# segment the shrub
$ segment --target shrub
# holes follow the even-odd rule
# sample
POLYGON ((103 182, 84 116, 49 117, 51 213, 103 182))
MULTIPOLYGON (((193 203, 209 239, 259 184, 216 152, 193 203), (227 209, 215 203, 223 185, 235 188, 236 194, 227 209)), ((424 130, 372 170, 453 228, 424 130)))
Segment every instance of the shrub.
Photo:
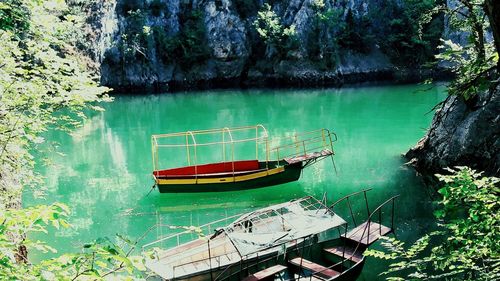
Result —
POLYGON ((293 25, 285 27, 281 24, 280 19, 272 9, 270 5, 266 3, 263 7, 264 8, 257 13, 257 18, 253 23, 259 36, 264 42, 266 45, 266 57, 270 58, 274 57, 278 59, 289 56, 290 52, 298 48, 298 44, 296 36, 295 26, 293 25))
POLYGON ((180 67, 185 70, 195 64, 201 63, 207 60, 210 56, 210 51, 206 43, 206 34, 202 10, 197 9, 195 10, 186 9, 186 11, 180 15, 180 30, 175 36, 168 36, 164 30, 160 27, 154 27, 153 32, 156 41, 156 45, 161 57, 164 62, 177 62, 180 67))

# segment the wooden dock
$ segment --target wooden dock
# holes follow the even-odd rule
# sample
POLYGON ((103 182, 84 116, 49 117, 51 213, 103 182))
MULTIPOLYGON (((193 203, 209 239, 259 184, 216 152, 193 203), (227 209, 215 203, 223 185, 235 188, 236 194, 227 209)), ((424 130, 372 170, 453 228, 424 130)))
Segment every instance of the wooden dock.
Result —
POLYGON ((274 280, 274 276, 279 273, 284 271, 288 268, 285 266, 281 265, 277 265, 273 266, 260 271, 253 274, 243 279, 243 281, 253 281, 270 280, 274 280))
POLYGON ((298 267, 312 272, 314 277, 324 280, 329 280, 339 275, 341 273, 334 270, 321 265, 302 258, 298 257, 288 261, 290 264, 298 267))
POLYGON ((322 250, 326 252, 327 253, 332 254, 338 256, 338 257, 348 259, 356 263, 360 262, 363 258, 363 256, 361 252, 361 250, 355 251, 356 250, 348 246, 335 246, 337 247, 326 248, 322 250))
POLYGON ((368 222, 364 222, 355 228, 350 231, 345 235, 342 235, 342 237, 358 242, 365 246, 369 246, 376 241, 382 236, 386 235, 392 231, 390 228, 375 222, 370 222, 368 227, 368 222))

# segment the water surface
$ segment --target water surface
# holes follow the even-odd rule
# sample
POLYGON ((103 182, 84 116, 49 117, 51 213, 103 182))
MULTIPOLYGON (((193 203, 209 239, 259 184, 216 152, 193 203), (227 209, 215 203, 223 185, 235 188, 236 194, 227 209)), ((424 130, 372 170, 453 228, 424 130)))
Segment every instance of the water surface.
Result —
MULTIPOLYGON (((58 201, 68 204, 72 210, 70 221, 72 228, 51 232, 50 243, 62 253, 77 250, 82 243, 104 236, 111 237, 118 233, 134 238, 141 236, 146 229, 158 222, 171 225, 199 225, 227 216, 307 195, 322 197, 325 192, 330 202, 346 194, 370 187, 370 205, 374 206, 390 196, 400 194, 396 207, 397 236, 403 240, 414 241, 433 223, 425 189, 413 170, 405 167, 401 155, 422 137, 433 116, 425 113, 444 98, 444 87, 437 87, 429 91, 421 91, 424 86, 410 85, 386 86, 312 90, 231 90, 136 96, 117 96, 114 102, 104 105, 106 112, 92 113, 88 121, 71 135, 57 132, 47 134, 48 143, 57 145, 59 153, 44 154, 50 164, 38 169, 46 178, 48 189, 46 199, 33 199, 29 191, 25 196, 25 205, 58 201), (328 127, 339 136, 335 144, 337 175, 330 161, 324 161, 305 171, 299 181, 279 186, 236 192, 179 194, 159 194, 156 190, 147 195, 153 185, 150 136, 159 133, 248 125, 263 124, 273 136, 328 127)), ((374 280, 383 267, 377 260, 369 259, 361 279, 374 280)), ((42 255, 34 252, 33 257, 42 255)))

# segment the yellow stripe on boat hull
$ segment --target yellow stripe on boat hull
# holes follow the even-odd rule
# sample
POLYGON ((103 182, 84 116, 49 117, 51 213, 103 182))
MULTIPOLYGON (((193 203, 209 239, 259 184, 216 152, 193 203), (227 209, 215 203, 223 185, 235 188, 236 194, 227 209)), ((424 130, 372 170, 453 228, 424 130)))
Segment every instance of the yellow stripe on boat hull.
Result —
POLYGON ((250 174, 231 177, 208 178, 188 179, 156 179, 156 183, 159 185, 169 185, 190 184, 214 184, 218 183, 239 182, 246 181, 263 177, 280 173, 286 169, 283 167, 278 167, 276 168, 265 171, 250 174))

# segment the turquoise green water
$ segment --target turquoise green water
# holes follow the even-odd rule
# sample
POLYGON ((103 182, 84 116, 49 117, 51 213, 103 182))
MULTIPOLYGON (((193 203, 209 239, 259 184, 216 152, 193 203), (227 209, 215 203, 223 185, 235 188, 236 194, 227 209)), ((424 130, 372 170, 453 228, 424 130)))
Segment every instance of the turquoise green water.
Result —
MULTIPOLYGON (((72 228, 55 231, 49 238, 50 244, 62 253, 77 250, 82 243, 104 236, 113 237, 117 232, 136 239, 148 228, 158 222, 173 225, 199 225, 227 216, 307 195, 322 197, 326 191, 329 201, 370 186, 370 202, 373 206, 389 196, 399 194, 396 216, 397 236, 404 240, 414 240, 433 223, 426 192, 413 170, 405 167, 401 155, 422 137, 432 118, 432 114, 425 114, 444 97, 443 86, 422 93, 422 86, 412 85, 387 86, 312 90, 232 90, 137 96, 117 96, 114 102, 104 105, 106 111, 92 114, 88 121, 71 135, 54 132, 47 135, 48 143, 58 143, 58 151, 65 155, 46 153, 50 165, 38 168, 45 177, 48 188, 46 199, 35 199, 27 192, 24 201, 25 205, 39 203, 64 202, 72 208, 71 222, 72 228), (306 170, 299 181, 283 185, 245 191, 216 193, 172 194, 159 194, 156 190, 147 196, 153 183, 150 138, 152 134, 200 129, 263 124, 273 136, 328 127, 338 135, 335 160, 338 173, 334 173, 331 161, 324 161, 306 170)), ((378 261, 369 260, 360 279, 373 280, 383 267, 378 261)))

